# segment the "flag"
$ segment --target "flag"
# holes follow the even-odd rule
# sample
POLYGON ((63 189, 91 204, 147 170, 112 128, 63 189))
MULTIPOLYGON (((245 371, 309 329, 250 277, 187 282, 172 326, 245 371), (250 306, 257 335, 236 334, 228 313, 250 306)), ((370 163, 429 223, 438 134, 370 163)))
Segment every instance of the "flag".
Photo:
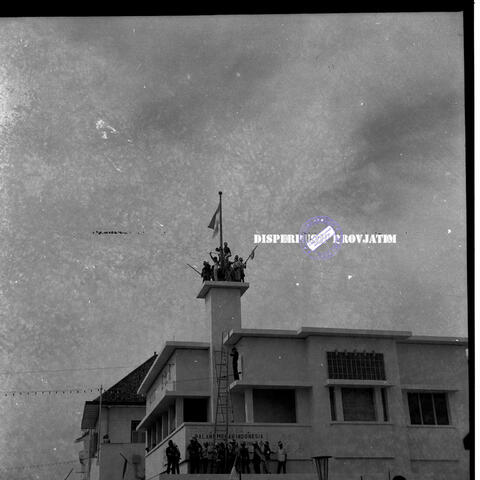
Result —
POLYGON ((258 246, 259 245, 255 246, 250 254, 247 258, 245 262, 245 263, 250 259, 254 259, 254 257, 255 251, 258 246))
POLYGON ((220 218, 220 204, 219 204, 208 226, 208 228, 212 229, 214 230, 213 235, 213 237, 215 237, 219 230, 220 218))

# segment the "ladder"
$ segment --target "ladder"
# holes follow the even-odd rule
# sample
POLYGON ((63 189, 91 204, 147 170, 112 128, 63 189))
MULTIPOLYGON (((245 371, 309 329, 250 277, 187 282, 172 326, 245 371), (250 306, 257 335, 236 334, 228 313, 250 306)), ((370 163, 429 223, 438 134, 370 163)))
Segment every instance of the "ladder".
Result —
POLYGON ((214 351, 215 359, 215 372, 217 384, 217 393, 215 419, 213 441, 216 442, 218 436, 223 441, 226 447, 228 442, 229 424, 234 422, 233 411, 233 406, 231 400, 229 386, 230 381, 229 368, 229 352, 225 350, 223 343, 224 332, 222 332, 221 350, 214 351))

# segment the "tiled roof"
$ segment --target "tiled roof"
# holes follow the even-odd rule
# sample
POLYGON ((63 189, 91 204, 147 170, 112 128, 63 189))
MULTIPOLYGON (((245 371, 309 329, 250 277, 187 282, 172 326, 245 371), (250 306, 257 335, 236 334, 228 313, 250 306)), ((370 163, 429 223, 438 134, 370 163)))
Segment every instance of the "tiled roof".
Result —
MULTIPOLYGON (((137 394, 138 389, 157 356, 157 354, 155 354, 149 359, 107 390, 106 389, 102 395, 102 404, 145 404, 145 396, 137 394)), ((100 396, 91 401, 87 403, 99 403, 100 396)))

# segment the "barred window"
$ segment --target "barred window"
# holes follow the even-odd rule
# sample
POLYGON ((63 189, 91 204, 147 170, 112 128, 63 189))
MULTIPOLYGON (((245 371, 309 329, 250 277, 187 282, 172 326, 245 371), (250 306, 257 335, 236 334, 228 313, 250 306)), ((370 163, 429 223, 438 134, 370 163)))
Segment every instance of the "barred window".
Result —
POLYGON ((327 352, 328 375, 330 379, 348 379, 371 380, 386 380, 383 354, 372 352, 327 352))

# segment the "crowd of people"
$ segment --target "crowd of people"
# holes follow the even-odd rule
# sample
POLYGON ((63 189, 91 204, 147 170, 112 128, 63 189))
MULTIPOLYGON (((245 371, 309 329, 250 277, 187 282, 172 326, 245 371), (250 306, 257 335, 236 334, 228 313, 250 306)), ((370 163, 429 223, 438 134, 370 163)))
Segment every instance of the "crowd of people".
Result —
MULTIPOLYGON (((195 435, 186 447, 189 473, 210 473, 215 474, 230 473, 234 468, 240 473, 271 473, 271 468, 276 462, 276 473, 286 473, 287 452, 280 440, 278 444, 278 449, 274 452, 271 448, 268 441, 244 442, 239 443, 233 439, 227 443, 223 442, 207 442, 201 443, 195 435)), ((167 462, 167 473, 179 473, 180 452, 177 446, 170 440, 166 450, 167 462)))
POLYGON ((201 274, 203 281, 226 281, 245 282, 245 270, 248 259, 244 262, 242 257, 235 255, 232 261, 232 254, 227 242, 224 242, 223 247, 217 247, 214 252, 209 253, 211 260, 212 258, 213 266, 207 261, 203 261, 203 266, 201 274))

